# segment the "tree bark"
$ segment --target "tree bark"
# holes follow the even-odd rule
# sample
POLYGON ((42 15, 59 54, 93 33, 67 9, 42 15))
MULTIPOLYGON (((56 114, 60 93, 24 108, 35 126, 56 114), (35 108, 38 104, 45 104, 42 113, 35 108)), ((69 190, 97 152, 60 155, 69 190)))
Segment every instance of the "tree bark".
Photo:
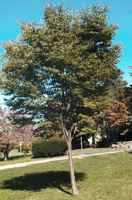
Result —
POLYGON ((72 189, 72 194, 74 195, 78 195, 79 193, 79 191, 76 184, 75 175, 74 165, 72 155, 72 138, 70 130, 69 132, 68 132, 64 125, 62 116, 61 115, 60 119, 62 131, 63 133, 67 144, 68 150, 69 165, 70 171, 70 177, 72 189))
POLYGON ((4 153, 4 161, 8 160, 9 156, 9 154, 6 150, 4 153))
POLYGON ((76 183, 75 177, 75 173, 73 160, 72 155, 72 149, 71 140, 67 142, 68 150, 69 163, 70 171, 70 175, 72 190, 72 194, 74 195, 78 195, 79 193, 76 183))
POLYGON ((4 156, 4 159, 5 161, 9 159, 9 144, 6 144, 5 148, 3 152, 4 156))
POLYGON ((93 133, 92 138, 92 145, 94 148, 95 144, 95 135, 93 133))
POLYGON ((81 146, 80 144, 82 150, 83 148, 83 139, 81 135, 80 138, 80 142, 81 146))

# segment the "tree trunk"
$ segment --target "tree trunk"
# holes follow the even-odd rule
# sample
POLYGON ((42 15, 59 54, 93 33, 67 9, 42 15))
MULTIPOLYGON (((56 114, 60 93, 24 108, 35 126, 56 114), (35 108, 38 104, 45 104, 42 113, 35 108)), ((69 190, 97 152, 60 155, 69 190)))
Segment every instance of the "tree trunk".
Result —
POLYGON ((83 148, 83 139, 81 135, 80 138, 80 142, 81 146, 80 144, 82 150, 83 148))
POLYGON ((78 195, 79 193, 78 189, 76 185, 75 174, 74 165, 72 157, 72 148, 71 141, 69 141, 67 142, 68 148, 68 152, 69 162, 70 172, 70 176, 72 188, 72 194, 74 195, 78 195))
POLYGON ((95 135, 93 133, 92 138, 92 145, 94 148, 95 144, 95 135))
POLYGON ((64 125, 63 121, 63 117, 61 116, 60 118, 62 130, 63 133, 67 144, 68 150, 69 165, 70 171, 70 177, 72 189, 72 194, 74 195, 78 195, 79 193, 78 189, 76 184, 75 175, 74 165, 72 157, 72 141, 71 132, 68 132, 64 125))
POLYGON ((9 157, 9 153, 6 151, 4 151, 4 161, 8 160, 9 157))

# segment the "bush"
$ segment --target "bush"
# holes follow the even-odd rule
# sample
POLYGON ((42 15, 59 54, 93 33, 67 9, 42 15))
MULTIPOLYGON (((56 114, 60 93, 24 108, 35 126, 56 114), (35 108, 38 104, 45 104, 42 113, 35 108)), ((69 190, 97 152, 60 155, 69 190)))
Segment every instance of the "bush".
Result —
POLYGON ((65 139, 58 138, 54 138, 47 140, 42 139, 44 138, 38 138, 33 141, 32 148, 32 154, 33 158, 44 157, 49 157, 63 155, 65 152, 67 148, 67 146, 64 140, 65 139))

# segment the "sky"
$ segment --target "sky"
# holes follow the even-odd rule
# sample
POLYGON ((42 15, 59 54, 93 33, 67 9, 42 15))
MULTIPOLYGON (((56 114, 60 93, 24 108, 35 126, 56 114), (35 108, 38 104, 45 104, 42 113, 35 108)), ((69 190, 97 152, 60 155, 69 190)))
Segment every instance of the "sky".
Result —
POLYGON ((1 0, 0 5, 0 54, 2 55, 4 51, 2 47, 4 42, 8 41, 9 40, 15 40, 20 34, 20 23, 23 22, 42 22, 44 7, 50 3, 54 4, 55 5, 63 4, 65 7, 75 11, 81 9, 87 8, 89 6, 93 4, 108 5, 108 6, 110 10, 108 14, 109 18, 109 22, 118 25, 119 28, 113 42, 117 44, 120 44, 122 48, 122 51, 119 63, 118 62, 118 66, 124 73, 124 79, 130 84, 132 84, 132 77, 129 76, 130 69, 128 69, 128 66, 132 66, 132 49, 131 51, 132 43, 132 0, 1 0))

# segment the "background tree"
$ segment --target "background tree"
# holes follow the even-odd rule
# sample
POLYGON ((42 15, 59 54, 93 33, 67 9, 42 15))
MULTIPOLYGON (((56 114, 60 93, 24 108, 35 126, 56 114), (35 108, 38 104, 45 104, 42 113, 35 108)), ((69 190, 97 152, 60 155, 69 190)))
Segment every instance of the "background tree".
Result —
POLYGON ((3 153, 4 160, 8 160, 9 158, 9 154, 11 151, 12 150, 16 148, 19 148, 19 150, 24 151, 31 151, 32 137, 32 130, 33 128, 31 124, 26 125, 24 126, 18 127, 14 124, 13 124, 11 119, 13 114, 6 110, 2 110, 1 108, 0 113, 0 152, 3 153))
MULTIPOLYGON (((111 84, 106 87, 105 88, 104 92, 97 95, 93 98, 92 98, 87 102, 87 106, 89 109, 87 117, 80 120, 80 122, 82 129, 80 129, 80 131, 85 133, 90 136, 92 136, 93 140, 93 145, 95 145, 95 141, 97 136, 102 140, 105 140, 106 142, 107 144, 104 145, 109 145, 105 139, 109 136, 108 130, 109 128, 109 133, 113 127, 111 126, 110 125, 108 129, 106 117, 106 110, 116 103, 117 102, 121 104, 126 106, 126 111, 127 109, 127 105, 123 102, 125 102, 125 92, 126 82, 123 81, 121 76, 118 77, 121 77, 116 80, 114 80, 111 84), (89 115, 89 119, 88 117, 89 115), (84 124, 85 122, 85 126, 84 124)), ((118 123, 118 127, 123 124, 125 124, 125 122, 119 125, 118 123)), ((116 136, 119 132, 116 134, 116 130, 114 136, 116 137, 116 136)), ((126 115, 128 114, 126 113, 125 113, 126 115)))
POLYGON ((128 123, 128 109, 125 103, 118 101, 113 102, 110 106, 108 106, 105 110, 105 118, 107 125, 107 129, 109 130, 108 133, 107 138, 108 136, 109 143, 116 142, 119 140, 120 132, 120 128, 128 123))
POLYGON ((33 131, 33 125, 31 124, 25 124, 25 125, 17 127, 16 128, 15 135, 16 139, 16 143, 18 147, 20 152, 24 152, 25 154, 31 152, 32 148, 33 131))
POLYGON ((75 182, 74 167, 72 157, 72 145, 71 147, 72 138, 88 125, 89 118, 93 113, 89 108, 89 102, 98 98, 98 96, 104 95, 106 88, 119 78, 120 72, 116 66, 120 51, 120 47, 111 43, 116 30, 116 26, 109 24, 106 13, 107 9, 103 7, 94 7, 73 15, 62 7, 57 7, 57 8, 50 6, 45 9, 44 16, 44 24, 23 24, 21 36, 17 42, 8 42, 5 46, 6 55, 5 53, 6 62, 4 66, 4 71, 6 75, 5 88, 6 93, 12 95, 11 99, 7 102, 10 107, 17 112, 29 115, 33 121, 40 120, 40 121, 44 120, 44 123, 56 124, 65 137, 68 149, 69 162, 72 187, 73 194, 78 194, 78 190, 75 182), (81 122, 88 122, 84 124, 82 128, 81 122))
POLYGON ((2 152, 4 157, 4 160, 7 160, 9 157, 9 153, 13 148, 16 143, 15 131, 15 127, 14 127, 9 119, 10 116, 8 112, 6 110, 6 112, 2 110, 0 110, 0 152, 2 152))
POLYGON ((132 137, 132 133, 131 135, 132 131, 132 85, 128 86, 125 88, 125 100, 127 104, 128 108, 128 119, 127 130, 126 128, 128 137, 129 138, 131 139, 132 137))
POLYGON ((127 108, 125 104, 121 102, 117 102, 117 101, 115 102, 105 110, 106 116, 107 119, 110 126, 114 126, 118 125, 117 126, 123 123, 127 122, 128 118, 128 113, 127 108))

